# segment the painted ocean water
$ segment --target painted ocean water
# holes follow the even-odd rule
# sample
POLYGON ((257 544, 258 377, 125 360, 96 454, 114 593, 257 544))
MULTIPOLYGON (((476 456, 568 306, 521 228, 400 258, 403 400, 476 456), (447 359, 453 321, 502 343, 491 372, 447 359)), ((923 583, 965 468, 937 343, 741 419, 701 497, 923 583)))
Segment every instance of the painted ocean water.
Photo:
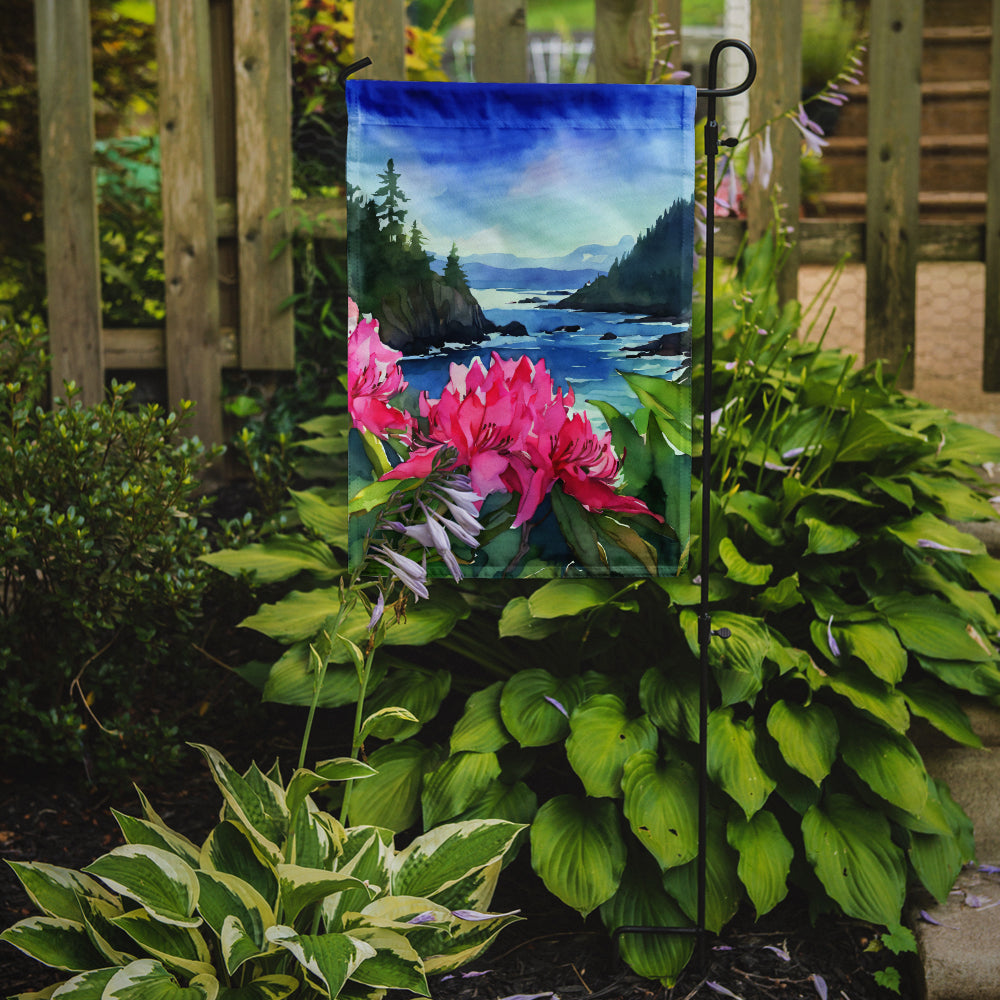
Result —
POLYGON ((641 321, 640 315, 543 308, 544 303, 555 303, 566 297, 566 291, 519 289, 476 289, 474 293, 488 319, 501 327, 515 320, 525 326, 528 336, 493 335, 475 347, 445 347, 428 354, 405 356, 399 363, 410 386, 407 395, 416 413, 416 394, 425 389, 431 398, 438 398, 449 377, 451 363, 469 365, 477 357, 488 367, 493 351, 508 359, 526 355, 535 364, 543 358, 557 385, 574 389, 576 409, 585 411, 596 431, 607 430, 601 412, 586 400, 598 400, 612 404, 622 413, 632 414, 639 402, 616 370, 675 380, 688 376, 685 354, 641 356, 635 352, 666 334, 680 333, 684 342, 689 327, 661 321, 641 321))

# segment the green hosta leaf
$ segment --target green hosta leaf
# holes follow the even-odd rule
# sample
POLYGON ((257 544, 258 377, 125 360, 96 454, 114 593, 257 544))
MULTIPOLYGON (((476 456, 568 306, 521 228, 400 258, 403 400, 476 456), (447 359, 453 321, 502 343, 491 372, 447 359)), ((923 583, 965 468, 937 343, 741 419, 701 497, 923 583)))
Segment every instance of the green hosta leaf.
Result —
POLYGON ((585 916, 611 897, 617 890, 625 867, 626 849, 620 832, 617 807, 611 801, 562 795, 547 800, 540 808, 532 825, 530 837, 532 866, 551 893, 585 916))
POLYGON ((338 872, 317 870, 296 865, 281 864, 277 866, 281 896, 283 917, 293 922, 304 908, 320 901, 331 895, 350 889, 366 889, 362 881, 352 876, 338 872))
POLYGON ((678 760, 660 760, 653 750, 645 750, 635 754, 625 762, 622 784, 624 795, 623 811, 634 834, 664 870, 686 863, 696 856, 698 851, 697 782, 690 766, 678 760))
POLYGON ((270 942, 289 951, 314 980, 321 984, 328 992, 331 997, 338 996, 345 983, 365 960, 375 957, 377 951, 370 945, 347 934, 337 933, 318 935, 299 935, 289 926, 278 925, 267 930, 267 937, 270 942))
POLYGON ((647 715, 631 720, 626 715, 624 702, 615 695, 593 695, 575 709, 570 720, 571 733, 566 742, 566 754, 570 765, 581 780, 588 795, 596 797, 620 798, 623 767, 627 759, 638 750, 654 750, 658 741, 658 731, 647 715))
POLYGON ((931 657, 917 656, 917 660, 923 670, 940 680, 948 686, 963 690, 975 695, 990 696, 1000 695, 1000 670, 994 663, 980 662, 939 660, 931 657))
POLYGON ((887 420, 871 411, 863 411, 855 416, 842 440, 836 456, 838 462, 867 461, 877 458, 891 448, 918 445, 926 442, 926 437, 887 420))
POLYGON ((805 599, 801 593, 798 572, 786 577, 773 586, 766 589, 755 597, 756 606, 763 612, 772 612, 776 613, 784 611, 803 603, 805 599))
POLYGON ((779 507, 771 497, 745 490, 741 490, 726 498, 725 505, 726 514, 735 516, 747 523, 757 535, 770 546, 780 546, 784 539, 779 507))
POLYGON ((674 662, 669 673, 658 667, 649 668, 641 678, 639 692, 639 704, 657 726, 676 739, 697 741, 699 728, 699 682, 697 674, 691 665, 681 662, 674 662))
POLYGON ((939 595, 957 611, 986 631, 987 634, 997 635, 1000 630, 1000 620, 991 595, 982 591, 970 589, 967 585, 958 583, 947 578, 928 562, 924 562, 913 568, 911 575, 915 590, 921 589, 931 591, 939 595))
POLYGON ((931 596, 886 595, 874 598, 875 607, 884 614, 889 623, 897 632, 904 646, 921 655, 946 660, 965 660, 980 662, 995 659, 996 655, 993 649, 974 627, 948 605, 931 596))
POLYGON ((366 701, 366 708, 372 712, 388 708, 401 708, 410 712, 418 722, 385 719, 380 725, 379 738, 402 740, 417 734, 422 725, 435 717, 444 698, 450 689, 452 675, 447 671, 416 668, 394 670, 375 690, 366 701))
POLYGON ((465 820, 495 818, 526 825, 532 822, 538 807, 536 794, 523 782, 519 781, 510 785, 501 780, 496 780, 484 789, 481 794, 457 819, 465 820))
POLYGON ((610 581, 590 579, 558 579, 549 581, 532 593, 528 599, 529 609, 535 618, 546 619, 576 615, 608 603, 620 588, 610 581))
POLYGON ((907 654, 893 630, 877 622, 860 622, 834 626, 833 631, 842 651, 856 657, 864 662, 875 676, 891 685, 897 684, 906 672, 907 654))
POLYGON ((317 763, 314 770, 297 769, 289 782, 285 797, 287 808, 290 814, 296 813, 307 797, 317 790, 330 782, 371 778, 377 774, 376 769, 365 763, 354 758, 340 757, 317 763))
POLYGON ((184 836, 158 823, 129 816, 112 809, 113 814, 127 842, 131 844, 143 844, 155 847, 171 852, 192 866, 197 866, 200 849, 184 836))
POLYGON ((886 530, 910 547, 916 549, 928 548, 927 543, 931 543, 931 547, 938 546, 972 555, 984 555, 986 550, 983 542, 971 535, 929 513, 922 513, 916 517, 904 522, 888 526, 886 530))
POLYGON ((755 908, 758 919, 781 901, 788 894, 787 880, 795 850, 783 833, 775 816, 769 811, 761 810, 748 820, 742 817, 731 819, 726 830, 729 845, 739 852, 737 872, 755 908))
POLYGON ((421 800, 425 828, 429 828, 456 817, 471 805, 500 774, 501 770, 495 753, 462 752, 450 756, 438 769, 426 776, 421 800))
POLYGON ((89 896, 113 903, 116 899, 95 879, 74 870, 38 862, 7 861, 35 906, 48 916, 59 917, 78 922, 84 917, 79 900, 79 896, 89 896))
POLYGON ((273 974, 260 977, 245 985, 238 987, 223 988, 219 994, 218 1000, 284 1000, 293 994, 300 984, 299 980, 290 976, 278 974, 273 974))
POLYGON ((808 529, 808 542, 805 554, 828 555, 839 553, 847 550, 857 543, 860 536, 849 526, 831 524, 815 518, 805 517, 803 521, 808 529))
MULTIPOLYGON (((724 925, 732 918, 744 896, 744 890, 737 873, 737 855, 727 844, 725 822, 721 814, 713 811, 708 818, 706 853, 706 889, 705 926, 714 933, 719 933, 724 925)), ((698 859, 668 870, 662 876, 664 888, 679 904, 686 915, 692 920, 697 920, 698 900, 698 859)))
POLYGON ((288 490, 296 512, 303 524, 317 535, 325 542, 336 545, 340 548, 346 550, 347 540, 348 510, 347 506, 330 504, 318 493, 312 490, 304 491, 288 490))
POLYGON ((503 681, 498 681, 476 692, 468 698, 463 715, 455 725, 451 736, 450 747, 452 753, 463 751, 473 751, 482 753, 495 752, 510 742, 511 738, 503 724, 500 709, 500 697, 503 686, 503 681))
POLYGON ((212 552, 198 558, 232 576, 249 575, 255 584, 263 585, 289 579, 304 571, 321 580, 332 579, 344 571, 326 543, 295 536, 274 535, 262 543, 252 543, 237 549, 212 552))
POLYGON ((847 765, 878 795, 907 812, 919 815, 927 799, 927 775, 920 756, 909 739, 900 734, 854 718, 850 723, 849 737, 841 741, 840 752, 847 765))
POLYGON ((733 718, 733 708, 713 709, 708 718, 708 772, 711 779, 741 806, 748 819, 761 808, 776 784, 758 763, 756 755, 756 732, 753 718, 738 721, 733 718))
POLYGON ((403 935, 385 928, 360 926, 351 930, 351 936, 372 946, 375 950, 375 955, 365 960, 351 975, 351 979, 368 986, 386 989, 403 989, 422 996, 430 996, 421 957, 403 935))
MULTIPOLYGON (((317 707, 334 708, 356 702, 359 694, 359 681, 354 667, 329 664, 323 677, 318 696, 315 689, 317 677, 314 671, 309 642, 298 642, 289 647, 271 667, 263 684, 262 700, 281 704, 310 706, 316 698, 317 707)), ((385 657, 378 657, 373 665, 369 686, 375 686, 384 678, 386 670, 385 657)), ((337 650, 344 650, 343 642, 334 645, 334 655, 340 655, 337 650)))
POLYGON ((528 669, 517 673, 505 683, 500 700, 501 717, 505 727, 522 746, 544 746, 563 739, 569 731, 569 716, 584 697, 582 681, 577 677, 560 679, 542 669, 528 669))
POLYGON ((944 430, 944 441, 937 453, 938 461, 957 461, 977 466, 985 462, 1000 462, 1000 446, 996 435, 981 428, 949 420, 944 430))
POLYGON ((748 562, 740 553, 730 538, 724 536, 719 543, 719 554, 727 569, 727 576, 735 582, 752 586, 762 586, 767 583, 773 571, 773 564, 756 564, 748 562))
POLYGON ((810 808, 803 819, 802 830, 807 858, 827 892, 841 907, 848 916, 887 926, 898 924, 905 894, 905 867, 902 852, 892 841, 889 823, 882 814, 843 794, 832 794, 823 802, 810 808))
MULTIPOLYGON (((925 888, 942 904, 946 901, 966 858, 958 836, 950 831, 946 833, 928 833, 914 832, 910 834, 909 857, 913 867, 925 888)), ((937 792, 932 783, 931 794, 937 799, 937 792)))
POLYGON ((277 904, 277 877, 273 867, 251 838, 243 825, 229 821, 223 821, 211 832, 202 847, 199 868, 211 872, 219 872, 232 875, 249 884, 273 907, 277 904))
POLYGON ((422 726, 420 719, 406 708, 394 706, 379 709, 366 717, 359 732, 360 739, 365 740, 370 736, 374 736, 379 739, 391 739, 398 734, 412 735, 422 726))
POLYGON ((59 969, 70 971, 80 971, 105 966, 105 960, 94 947, 83 924, 66 918, 35 916, 20 921, 0 933, 0 940, 7 942, 43 964, 59 969))
POLYGON ((789 765, 808 777, 818 786, 829 773, 836 757, 839 733, 834 713, 826 706, 816 702, 804 706, 778 699, 768 713, 767 728, 780 747, 782 756, 789 765))
POLYGON ((1000 596, 1000 560, 987 554, 964 559, 964 565, 979 585, 995 597, 1000 596))
MULTIPOLYGON (((723 695, 724 704, 729 705, 752 700, 763 684, 763 665, 771 646, 770 634, 762 621, 745 615, 728 612, 714 612, 712 616, 712 627, 715 631, 725 628, 731 632, 730 637, 713 636, 709 645, 708 658, 723 695)), ((694 612, 685 610, 681 613, 680 620, 693 656, 700 656, 698 633, 698 617, 694 612)))
MULTIPOLYGON (((612 897, 600 906, 600 914, 606 928, 612 933, 619 927, 649 926, 656 927, 684 927, 692 924, 675 901, 662 887, 655 867, 640 857, 629 860, 618 889, 612 897)), ((638 975, 657 980, 669 987, 673 984, 690 959, 694 948, 694 935, 668 934, 625 933, 619 939, 620 955, 638 975)))
POLYGON ((969 718, 950 690, 930 680, 915 681, 903 683, 900 688, 911 712, 925 719, 950 738, 963 745, 976 748, 983 746, 982 741, 973 729, 969 718))
POLYGON ((117 971, 108 982, 102 995, 102 1000, 216 1000, 219 994, 219 983, 212 974, 201 974, 192 979, 187 987, 180 986, 174 976, 157 961, 148 959, 141 959, 117 971))
POLYGON ((926 476, 912 471, 906 477, 917 489, 923 495, 939 505, 944 516, 953 521, 994 520, 996 514, 989 501, 966 485, 949 476, 926 476))
POLYGON ((179 970, 188 975, 209 975, 213 973, 210 953, 202 935, 196 929, 162 923, 149 915, 145 910, 139 909, 112 918, 112 923, 123 931, 148 953, 161 961, 170 968, 179 970))
POLYGON ((500 638, 515 637, 536 640, 543 639, 564 629, 564 624, 557 619, 542 619, 532 616, 527 597, 515 597, 504 606, 499 623, 499 634, 500 638))
POLYGON ((352 788, 350 803, 350 818, 352 825, 370 825, 400 832, 413 825, 420 816, 420 797, 425 773, 437 765, 439 758, 437 752, 414 741, 406 741, 381 747, 369 756, 369 762, 377 771, 376 775, 352 788))
POLYGON ((198 880, 191 866, 171 852, 142 844, 128 844, 114 849, 88 866, 85 871, 98 877, 113 891, 136 901, 154 918, 165 923, 182 927, 197 927, 202 919, 195 914, 199 892, 198 880))
POLYGON ((443 825, 418 836, 402 851, 396 855, 392 877, 392 893, 419 896, 433 899, 454 884, 480 870, 500 861, 513 844, 522 826, 499 820, 477 820, 443 825))
POLYGON ((224 926, 228 920, 238 921, 240 934, 236 937, 249 939, 253 950, 251 955, 242 956, 233 962, 233 948, 224 948, 228 973, 232 975, 243 961, 265 950, 264 930, 275 923, 275 917, 270 905, 251 885, 233 876, 217 872, 198 871, 198 878, 200 886, 199 911, 205 920, 219 938, 224 941, 224 926))
POLYGON ((865 670, 844 667, 826 676, 813 666, 807 673, 807 678, 814 689, 825 687, 846 699, 856 707, 868 712, 899 732, 905 732, 909 724, 909 714, 901 694, 865 670))

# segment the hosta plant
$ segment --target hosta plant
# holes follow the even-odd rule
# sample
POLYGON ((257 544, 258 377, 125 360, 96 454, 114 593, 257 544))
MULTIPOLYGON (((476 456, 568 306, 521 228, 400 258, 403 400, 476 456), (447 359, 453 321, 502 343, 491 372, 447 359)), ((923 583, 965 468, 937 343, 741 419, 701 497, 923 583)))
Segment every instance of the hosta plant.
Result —
POLYGON ((11 866, 40 912, 4 930, 1 938, 69 978, 37 996, 84 1000, 279 1000, 284 997, 377 998, 396 988, 428 997, 427 975, 454 969, 478 955, 517 914, 487 912, 503 860, 522 827, 499 820, 446 824, 397 850, 390 830, 371 826, 346 827, 317 807, 311 795, 329 782, 368 779, 374 770, 353 758, 339 758, 296 770, 286 785, 275 767, 265 773, 254 764, 241 775, 215 750, 201 746, 224 802, 220 820, 200 846, 167 826, 141 794, 142 819, 115 813, 126 841, 79 872, 42 863, 12 862, 11 866))

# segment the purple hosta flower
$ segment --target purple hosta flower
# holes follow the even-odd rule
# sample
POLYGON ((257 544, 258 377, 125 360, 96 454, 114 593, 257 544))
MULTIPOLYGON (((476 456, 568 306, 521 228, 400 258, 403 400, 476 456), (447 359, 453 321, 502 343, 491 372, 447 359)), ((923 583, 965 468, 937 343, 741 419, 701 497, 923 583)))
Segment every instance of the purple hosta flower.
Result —
POLYGON ((742 998, 724 986, 714 981, 706 981, 705 985, 713 991, 727 997, 734 998, 734 1000, 742 1000, 742 998))
POLYGON ((374 630, 383 616, 385 606, 384 595, 380 588, 378 592, 378 597, 367 626, 367 630, 370 632, 374 630))
POLYGON ((827 1000, 828 994, 828 987, 823 977, 817 974, 813 974, 810 978, 812 979, 814 987, 821 1000, 827 1000))
POLYGON ((477 518, 483 498, 472 488, 470 476, 454 473, 431 484, 430 494, 444 503, 455 522, 459 524, 471 534, 477 534, 482 528, 477 518))
POLYGON ((751 185, 758 181, 761 188, 766 190, 770 185, 774 164, 774 156, 771 141, 771 126, 767 125, 762 136, 757 137, 757 141, 751 144, 747 168, 747 182, 751 185))
POLYGON ((566 709, 558 700, 551 696, 545 695, 543 699, 552 705, 563 715, 568 718, 569 714, 566 709))
POLYGON ((977 866, 979 871, 988 874, 1000 874, 1000 866, 987 864, 977 866))
POLYGON ((482 971, 470 971, 453 974, 448 974, 441 977, 439 982, 443 982, 457 978, 466 979, 476 978, 491 974, 493 970, 484 970, 482 971))
POLYGON ((935 926, 943 927, 947 929, 957 930, 957 928, 950 925, 946 925, 942 923, 935 918, 926 910, 920 910, 919 913, 920 918, 925 922, 935 926))
MULTIPOLYGON (((406 525, 399 522, 391 522, 386 526, 416 541, 426 549, 434 549, 445 564, 453 578, 457 581, 462 580, 462 573, 458 561, 451 548, 451 535, 474 548, 478 546, 478 542, 474 534, 456 520, 452 520, 432 509, 427 508, 421 500, 416 503, 426 519, 421 523, 406 525)), ((477 534, 481 526, 476 522, 472 524, 477 534)))
POLYGON ((962 554, 972 555, 972 550, 950 546, 928 539, 921 538, 916 541, 918 547, 962 554))
POLYGON ((800 102, 798 113, 792 115, 791 119, 802 135, 808 152, 818 156, 822 156, 822 149, 829 143, 821 136, 825 135, 822 128, 809 117, 801 103, 800 102))
POLYGON ((374 561, 390 569, 393 575, 417 597, 429 598, 429 594, 426 584, 427 577, 426 570, 426 556, 422 564, 383 545, 373 546, 373 551, 380 553, 385 557, 373 556, 374 561))
POLYGON ((437 918, 435 913, 432 911, 424 911, 407 921, 408 924, 417 925, 434 922, 437 918))
POLYGON ((834 657, 839 658, 841 655, 841 651, 839 646, 834 637, 832 630, 833 615, 831 614, 828 621, 827 634, 828 644, 831 652, 834 657))
POLYGON ((763 948, 772 952, 785 962, 790 962, 790 954, 785 948, 772 945, 765 945, 763 948))

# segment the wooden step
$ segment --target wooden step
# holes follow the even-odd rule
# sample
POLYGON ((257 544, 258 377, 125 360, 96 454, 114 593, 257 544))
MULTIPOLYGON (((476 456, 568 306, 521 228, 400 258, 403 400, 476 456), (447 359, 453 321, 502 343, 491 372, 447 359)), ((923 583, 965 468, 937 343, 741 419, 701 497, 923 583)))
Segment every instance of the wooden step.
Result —
MULTIPOLYGON (((990 80, 936 81, 922 84, 921 135, 946 135, 960 129, 963 134, 987 133, 988 127, 990 80)), ((869 86, 864 83, 847 89, 849 101, 842 109, 835 134, 839 136, 867 135, 869 86)))

